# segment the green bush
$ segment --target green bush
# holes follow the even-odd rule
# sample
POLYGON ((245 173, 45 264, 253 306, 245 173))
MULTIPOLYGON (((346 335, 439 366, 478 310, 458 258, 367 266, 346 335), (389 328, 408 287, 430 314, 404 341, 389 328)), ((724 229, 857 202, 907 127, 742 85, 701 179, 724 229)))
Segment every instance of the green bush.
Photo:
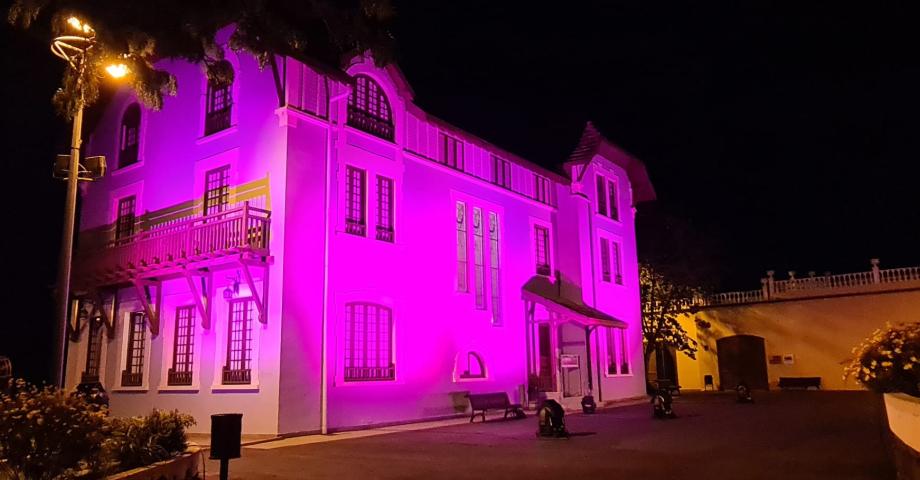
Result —
POLYGON ((173 458, 187 449, 187 439, 185 429, 196 423, 191 416, 174 411, 153 410, 149 415, 127 418, 116 418, 111 420, 112 443, 110 452, 112 457, 117 463, 120 470, 126 470, 173 458))
POLYGON ((855 357, 846 368, 844 378, 853 377, 871 391, 880 393, 899 392, 920 397, 920 323, 915 322, 894 326, 888 325, 885 330, 876 330, 871 337, 853 349, 855 357))
POLYGON ((107 419, 105 410, 89 403, 80 395, 72 395, 61 389, 51 387, 39 388, 22 380, 15 380, 6 392, 0 393, 0 478, 38 480, 76 477, 91 478, 100 476, 105 464, 102 454, 108 433, 107 419))

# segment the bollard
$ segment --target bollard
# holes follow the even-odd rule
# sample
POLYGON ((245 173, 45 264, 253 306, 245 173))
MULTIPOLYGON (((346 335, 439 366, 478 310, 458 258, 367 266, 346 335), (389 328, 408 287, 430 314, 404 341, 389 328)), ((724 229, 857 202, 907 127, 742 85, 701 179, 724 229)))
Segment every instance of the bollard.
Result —
POLYGON ((236 413, 227 413, 225 414, 217 414, 211 415, 211 442, 209 459, 220 459, 220 480, 227 480, 229 476, 229 459, 240 458, 241 434, 241 424, 242 414, 236 413))

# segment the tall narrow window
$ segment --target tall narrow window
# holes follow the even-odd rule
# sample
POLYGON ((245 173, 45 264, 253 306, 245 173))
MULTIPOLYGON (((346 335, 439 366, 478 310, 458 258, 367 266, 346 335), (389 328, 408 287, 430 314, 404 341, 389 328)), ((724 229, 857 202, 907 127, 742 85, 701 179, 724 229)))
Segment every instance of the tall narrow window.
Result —
POLYGON ((135 232, 136 216, 135 210, 136 206, 136 198, 134 195, 119 199, 115 229, 115 236, 116 244, 123 244, 127 242, 129 238, 133 236, 135 232))
POLYGON ((370 381, 391 380, 395 379, 395 366, 393 360, 393 322, 391 310, 384 306, 366 303, 350 303, 346 305, 345 334, 345 353, 344 381, 370 381))
POLYGON ((534 188, 534 199, 540 202, 548 204, 550 203, 549 192, 549 179, 540 175, 534 174, 534 179, 535 183, 534 188))
POLYGON ((225 211, 229 202, 230 165, 226 165, 206 172, 205 179, 205 188, 203 208, 203 212, 205 216, 216 214, 225 211))
POLYGON ((607 205, 607 192, 606 181, 604 177, 598 174, 596 178, 597 184, 597 203, 598 213, 605 216, 608 214, 607 205))
POLYGON ((466 204, 463 202, 456 202, 456 209, 457 235, 457 292, 469 292, 468 281, 468 237, 467 214, 466 204))
POLYGON ((377 213, 376 238, 383 241, 394 242, 394 183, 392 179, 378 175, 377 177, 377 213))
POLYGON ((610 243, 606 238, 600 238, 600 256, 602 276, 602 282, 611 282, 610 243))
POLYGON ((346 219, 346 232, 357 235, 365 236, 366 232, 366 171, 350 166, 346 166, 346 219))
POLYGON ((620 244, 616 242, 611 242, 612 246, 613 254, 613 269, 615 276, 615 283, 622 285, 623 283, 622 268, 621 253, 620 244))
POLYGON ((132 103, 125 111, 122 119, 120 135, 120 149, 118 159, 118 168, 122 168, 134 164, 138 161, 139 147, 139 135, 141 119, 141 111, 140 106, 136 103, 132 103))
POLYGON ((122 373, 122 386, 127 387, 136 387, 143 385, 143 378, 145 354, 146 319, 144 313, 138 312, 132 312, 129 317, 127 347, 125 368, 122 373))
POLYGON ((365 75, 355 75, 355 90, 349 95, 347 125, 387 140, 393 140, 394 132, 392 114, 388 100, 382 89, 377 82, 365 75))
POLYGON ((89 331, 87 345, 87 353, 84 371, 81 378, 81 383, 92 383, 99 382, 102 348, 102 330, 103 322, 101 318, 96 317, 89 320, 89 331))
POLYGON ((631 370, 630 366, 629 353, 627 345, 627 330, 618 328, 607 328, 607 347, 608 369, 608 374, 613 375, 625 375, 629 374, 631 370))
POLYGON ((230 304, 227 335, 227 344, 226 363, 223 369, 222 384, 251 384, 252 340, 252 299, 246 298, 232 301, 230 304))
POLYGON ((495 212, 489 212, 489 219, 490 262, 490 270, 492 309, 492 323, 497 326, 502 324, 502 320, 501 286, 500 269, 500 226, 498 216, 495 212))
POLYGON ((474 278, 475 298, 476 308, 481 309, 486 309, 485 292, 484 265, 484 244, 482 210, 477 207, 473 207, 473 228, 474 250, 474 278))
POLYGON ((194 359, 194 309, 190 305, 176 308, 172 366, 168 371, 167 385, 191 385, 194 359))
POLYGON ((511 169, 511 163, 504 159, 493 155, 492 157, 493 169, 493 183, 506 188, 511 188, 511 180, 512 176, 511 169))
POLYGON ((614 220, 619 220, 618 204, 617 197, 617 185, 615 179, 608 179, 607 183, 609 206, 609 217, 614 220))
MULTIPOLYGON (((219 83, 218 82, 209 80, 207 88, 206 99, 205 129, 204 134, 209 135, 226 129, 231 126, 231 114, 233 102, 232 93, 232 81, 219 83)), ((232 67, 227 61, 223 61, 225 68, 232 72, 232 67)))
POLYGON ((458 170, 464 170, 463 151, 463 142, 444 133, 440 133, 440 140, 441 163, 458 170))
POLYGON ((549 231, 547 227, 535 225, 534 229, 535 239, 535 249, 536 271, 538 275, 551 276, 551 270, 549 244, 549 231))

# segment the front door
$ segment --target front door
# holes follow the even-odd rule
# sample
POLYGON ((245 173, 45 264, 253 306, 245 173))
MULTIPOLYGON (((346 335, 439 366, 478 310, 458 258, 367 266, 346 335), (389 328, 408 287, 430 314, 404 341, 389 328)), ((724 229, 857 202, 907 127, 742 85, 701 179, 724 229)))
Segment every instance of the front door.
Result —
POLYGON ((551 333, 549 324, 538 324, 538 331, 539 357, 539 382, 538 389, 541 391, 555 391, 555 386, 553 380, 553 369, 551 333))

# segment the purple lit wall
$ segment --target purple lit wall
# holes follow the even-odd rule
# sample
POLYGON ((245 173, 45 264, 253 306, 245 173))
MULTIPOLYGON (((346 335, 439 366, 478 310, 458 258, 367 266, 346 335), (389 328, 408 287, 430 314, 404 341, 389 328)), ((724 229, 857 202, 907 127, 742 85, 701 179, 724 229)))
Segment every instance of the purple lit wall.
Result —
MULTIPOLYGON (((110 237, 118 197, 136 194, 138 215, 148 212, 140 228, 164 228, 177 219, 200 214, 205 172, 223 165, 231 165, 231 203, 244 201, 272 212, 267 324, 254 323, 253 350, 256 360, 250 385, 221 386, 219 371, 226 355, 229 304, 219 295, 239 273, 235 268, 216 271, 214 309, 209 330, 196 324, 195 380, 190 388, 166 386, 166 372, 172 356, 176 307, 193 302, 185 278, 165 281, 160 334, 149 339, 144 385, 127 388, 119 385, 127 345, 126 314, 140 309, 133 289, 123 288, 114 338, 104 341, 103 383, 111 393, 114 414, 138 414, 153 407, 186 410, 200 421, 195 430, 206 431, 211 412, 242 411, 246 433, 318 432, 323 426, 323 357, 326 361, 326 427, 337 429, 451 416, 467 408, 466 392, 506 391, 515 402, 528 383, 524 307, 520 289, 535 273, 534 225, 549 227, 552 269, 559 272, 563 292, 627 323, 627 348, 632 369, 629 375, 606 375, 607 340, 601 328, 590 337, 592 364, 604 401, 644 394, 632 182, 624 167, 628 158, 605 153, 568 169, 566 177, 547 171, 425 114, 414 105, 411 90, 395 66, 381 69, 359 60, 346 73, 367 75, 380 85, 393 111, 394 143, 346 125, 348 85, 291 59, 282 59, 285 107, 280 107, 270 71, 259 71, 252 58, 228 53, 236 71, 232 128, 206 138, 202 135, 206 81, 198 68, 183 63, 165 64, 179 79, 180 93, 159 112, 143 111, 139 164, 114 171, 85 190, 81 242, 88 246, 110 237), (345 381, 346 304, 366 301, 392 310, 395 378, 387 381, 345 381), (472 275, 468 292, 457 292, 457 201, 496 217, 500 228, 500 287, 493 284, 485 258, 484 309, 477 308, 472 275), (367 235, 359 236, 346 232, 345 186, 347 166, 364 170, 367 181, 367 235), (375 179, 379 174, 394 181, 394 242, 375 239, 375 179), (601 281, 597 252, 600 236, 620 244, 623 285, 601 281), (619 221, 596 215, 595 172, 618 180, 619 221), (462 171, 441 164, 440 133, 445 132, 464 142, 462 171), (464 361, 472 351, 485 363, 486 378, 458 379, 456 361, 464 361), (493 184, 493 154, 510 161, 511 182, 505 187, 493 184), (548 179, 548 195, 538 194, 534 174, 548 179), (500 326, 493 321, 494 290, 502 305, 500 326)), ((124 91, 108 107, 89 144, 90 153, 106 155, 115 165, 122 111, 134 100, 124 91)), ((86 362, 86 331, 70 347, 68 384, 78 383, 86 362)), ((561 333, 564 340, 584 340, 584 329, 567 325, 561 333)), ((587 356, 584 345, 565 353, 587 356)), ((264 281, 260 269, 254 283, 259 291, 264 281)), ((546 311, 537 307, 536 320, 546 319, 546 311)), ((250 294, 244 282, 236 299, 250 294)))

